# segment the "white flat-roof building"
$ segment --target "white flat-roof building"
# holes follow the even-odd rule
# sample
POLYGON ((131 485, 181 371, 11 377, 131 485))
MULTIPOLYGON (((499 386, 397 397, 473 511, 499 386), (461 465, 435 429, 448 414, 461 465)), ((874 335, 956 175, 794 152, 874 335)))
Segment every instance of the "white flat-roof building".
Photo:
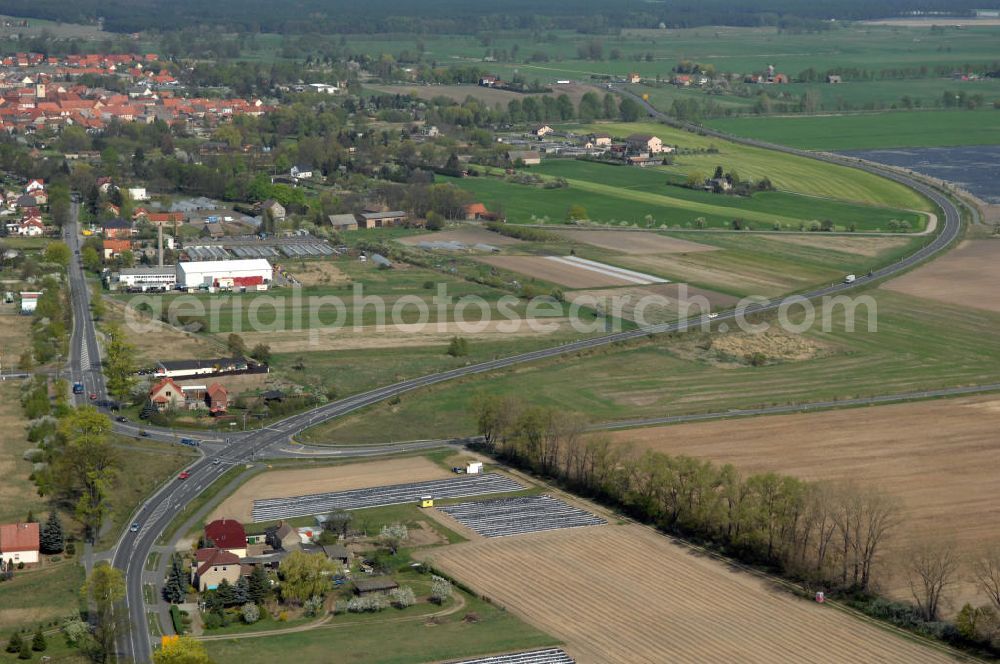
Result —
POLYGON ((176 268, 176 281, 179 288, 187 290, 205 288, 266 290, 273 278, 273 268, 266 259, 247 259, 241 260, 199 261, 177 263, 176 268))
POLYGON ((142 267, 122 269, 118 274, 117 285, 119 289, 130 290, 137 289, 143 291, 155 290, 160 291, 173 290, 177 282, 177 274, 174 265, 164 267, 142 267))

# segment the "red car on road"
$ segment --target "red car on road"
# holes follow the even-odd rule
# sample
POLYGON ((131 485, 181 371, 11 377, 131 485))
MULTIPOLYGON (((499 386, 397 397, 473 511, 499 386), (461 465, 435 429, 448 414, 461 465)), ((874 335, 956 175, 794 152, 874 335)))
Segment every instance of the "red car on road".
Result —
POLYGON ((178 476, 179 481, 180 480, 185 480, 189 478, 191 474, 187 471, 182 471, 178 476))
POLYGON ((89 395, 89 399, 92 400, 96 400, 97 398, 97 394, 95 393, 90 393, 89 395))

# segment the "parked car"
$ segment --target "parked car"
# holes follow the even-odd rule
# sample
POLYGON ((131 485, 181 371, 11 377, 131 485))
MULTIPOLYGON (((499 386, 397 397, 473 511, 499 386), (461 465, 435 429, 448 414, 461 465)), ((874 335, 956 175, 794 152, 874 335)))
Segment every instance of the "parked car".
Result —
POLYGON ((122 423, 126 423, 129 421, 127 417, 121 416, 119 416, 115 418, 117 422, 122 423))

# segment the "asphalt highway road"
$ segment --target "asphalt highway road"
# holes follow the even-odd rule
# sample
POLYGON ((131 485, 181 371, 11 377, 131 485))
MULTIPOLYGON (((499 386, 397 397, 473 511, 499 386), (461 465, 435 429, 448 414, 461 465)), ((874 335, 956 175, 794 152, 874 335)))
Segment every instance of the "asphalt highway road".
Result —
MULTIPOLYGON (((199 450, 202 456, 189 467, 189 479, 173 480, 160 487, 136 512, 133 519, 141 525, 137 533, 127 529, 118 539, 112 563, 126 573, 127 596, 124 605, 131 627, 120 640, 118 658, 122 662, 149 662, 152 650, 142 589, 142 575, 145 562, 156 541, 175 515, 234 464, 245 464, 259 458, 295 454, 287 448, 293 435, 307 428, 413 390, 467 376, 660 333, 680 331, 706 323, 700 318, 601 336, 411 379, 358 394, 286 418, 260 430, 237 434, 227 439, 207 440, 199 450)), ((961 229, 959 209, 947 198, 925 184, 904 175, 830 155, 813 155, 790 149, 747 141, 752 144, 859 168, 896 180, 927 196, 943 209, 943 222, 939 233, 913 254, 870 275, 859 276, 852 284, 835 283, 801 295, 810 299, 838 295, 907 270, 943 250, 957 238, 961 229)), ((78 255, 79 237, 75 221, 67 227, 66 238, 74 252, 70 272, 74 318, 70 369, 73 379, 83 381, 88 392, 76 401, 86 404, 90 392, 105 400, 104 380, 100 371, 100 353, 88 303, 89 298, 78 255)), ((419 441, 388 446, 344 449, 330 452, 339 456, 370 456, 438 446, 439 441, 419 441)), ((778 300, 749 306, 743 314, 767 312, 779 308, 778 300)), ((149 427, 150 438, 175 441, 178 433, 149 427)), ((714 325, 729 324, 738 317, 737 312, 722 312, 711 321, 714 325)), ((116 431, 137 436, 137 425, 115 423, 116 431)), ((768 409, 740 411, 745 415, 766 413, 768 409)), ((302 447, 302 456, 314 453, 302 447)))

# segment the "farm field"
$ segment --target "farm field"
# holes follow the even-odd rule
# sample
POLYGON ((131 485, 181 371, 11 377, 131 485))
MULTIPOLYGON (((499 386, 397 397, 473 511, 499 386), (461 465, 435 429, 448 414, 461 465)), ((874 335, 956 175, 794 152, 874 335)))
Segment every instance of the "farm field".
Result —
POLYGON ((609 288, 574 291, 564 294, 568 301, 591 307, 595 301, 599 303, 601 310, 610 312, 627 320, 640 324, 656 324, 675 321, 680 318, 707 313, 706 309, 717 310, 730 308, 738 302, 738 298, 718 292, 698 288, 684 284, 663 284, 650 286, 609 288))
POLYGON ((946 255, 886 283, 883 288, 896 292, 927 298, 948 304, 986 309, 995 312, 1000 312, 1000 300, 997 296, 997 285, 1000 281, 1000 239, 976 239, 964 241, 946 255))
POLYGON ((805 660, 823 662, 867 661, 950 662, 952 658, 840 612, 791 595, 758 578, 696 552, 637 524, 560 530, 465 543, 416 554, 475 590, 488 596, 523 619, 565 641, 567 652, 581 664, 661 662, 665 652, 678 661, 723 661, 762 662, 805 660), (607 600, 616 597, 617 611, 607 611, 607 600), (614 552, 614 564, 608 565, 609 552, 614 552))
MULTIPOLYGON (((523 61, 529 53, 541 52, 550 59, 546 62, 490 63, 490 70, 509 80, 515 69, 526 79, 551 83, 558 79, 589 80, 592 75, 622 76, 633 70, 648 78, 670 75, 670 68, 683 59, 714 65, 718 71, 749 72, 764 70, 768 64, 775 64, 779 70, 793 76, 811 67, 821 71, 836 67, 872 69, 948 65, 959 67, 967 63, 991 63, 995 58, 996 26, 966 24, 961 32, 948 28, 935 34, 926 23, 915 27, 852 25, 816 33, 779 32, 775 27, 746 28, 723 26, 707 26, 685 29, 631 29, 602 39, 604 60, 579 60, 577 48, 593 39, 591 35, 562 31, 541 35, 497 31, 487 49, 475 35, 427 35, 423 34, 345 35, 350 50, 377 56, 382 53, 417 52, 418 41, 423 44, 425 55, 439 62, 466 66, 473 63, 482 66, 482 59, 492 48, 509 51, 517 44, 523 61), (611 59, 612 49, 620 52, 620 60, 611 59)), ((876 87, 883 81, 873 81, 876 87)))
MULTIPOLYGON (((532 278, 558 284, 570 288, 588 288, 608 286, 623 286, 637 283, 636 279, 629 276, 616 274, 610 269, 589 269, 562 257, 550 256, 509 256, 489 256, 476 258, 481 262, 503 269, 524 274, 532 278)), ((646 275, 647 279, 643 283, 655 283, 657 277, 646 275)))
MULTIPOLYGON (((414 95, 421 99, 430 100, 436 97, 447 97, 458 103, 462 103, 470 96, 491 107, 499 103, 505 105, 513 99, 522 100, 528 97, 538 97, 542 94, 526 94, 472 85, 378 85, 366 84, 365 89, 388 94, 414 95)), ((598 90, 594 86, 578 84, 560 85, 550 94, 567 94, 576 106, 580 100, 586 92, 598 90)))
MULTIPOLYGON (((613 441, 670 454, 694 456, 722 464, 731 463, 743 473, 776 472, 809 480, 852 480, 875 485, 900 499, 904 519, 889 539, 889 571, 899 562, 900 551, 922 539, 948 542, 964 553, 973 554, 981 547, 1000 542, 1000 504, 994 499, 1000 489, 996 460, 996 432, 1000 427, 1000 397, 983 396, 805 414, 774 416, 626 430, 612 433, 613 441)), ((967 601, 977 606, 986 601, 976 595, 975 587, 964 578, 949 592, 954 610, 967 601)), ((909 598, 904 581, 898 577, 879 580, 903 599, 909 598)))
POLYGON ((626 254, 654 254, 683 253, 718 250, 718 247, 648 232, 619 232, 598 230, 594 231, 582 230, 557 231, 559 236, 571 242, 580 242, 601 248, 626 254))
POLYGON ((779 191, 797 193, 855 203, 909 210, 932 211, 931 203, 915 192, 902 185, 874 175, 845 167, 706 137, 657 123, 598 123, 591 125, 575 125, 574 130, 580 133, 600 131, 623 137, 633 133, 650 133, 659 136, 664 144, 697 150, 718 149, 717 153, 680 154, 676 157, 674 165, 661 168, 666 173, 683 178, 693 173, 701 173, 709 177, 719 164, 727 170, 736 170, 741 177, 756 180, 768 177, 779 191))
POLYGON ((409 246, 415 246, 423 242, 460 242, 468 245, 483 244, 499 247, 515 246, 523 243, 520 239, 505 236, 474 226, 465 226, 454 229, 404 237, 396 240, 402 244, 409 246))
MULTIPOLYGON (((520 184, 496 177, 449 179, 452 183, 471 192, 492 210, 502 209, 510 222, 563 223, 570 205, 582 205, 590 221, 608 225, 633 225, 656 228, 691 228, 700 223, 710 228, 730 228, 732 220, 741 219, 759 229, 771 230, 776 226, 785 230, 808 229, 812 221, 831 220, 839 229, 886 230, 890 220, 906 220, 915 232, 923 228, 923 216, 906 210, 859 204, 782 191, 757 193, 750 197, 731 196, 679 187, 683 179, 672 167, 654 167, 642 169, 567 159, 551 159, 529 169, 531 173, 566 179, 569 187, 550 189, 520 184)), ((689 159, 704 160, 703 176, 709 177, 717 166, 733 167, 724 155, 678 155, 675 163, 684 164, 689 159)), ((741 177, 748 177, 743 168, 737 168, 741 177)))
POLYGON ((210 521, 218 518, 231 518, 246 522, 253 520, 251 514, 254 500, 294 496, 331 491, 342 491, 409 482, 425 481, 455 477, 442 467, 423 457, 409 457, 384 460, 333 465, 304 469, 268 471, 252 478, 219 504, 206 521, 210 521))
POLYGON ((585 358, 567 357, 447 384, 408 395, 392 407, 381 406, 304 432, 302 438, 315 442, 373 442, 404 439, 402 435, 418 426, 425 437, 464 436, 476 431, 469 412, 470 401, 476 394, 516 394, 530 402, 585 414, 595 422, 632 418, 724 411, 728 409, 829 400, 951 386, 995 382, 1000 366, 1000 338, 982 332, 1000 325, 1000 314, 939 303, 881 290, 869 291, 877 307, 877 331, 869 331, 864 307, 859 308, 854 332, 845 329, 842 310, 831 317, 831 331, 825 332, 817 326, 802 336, 778 332, 762 337, 735 333, 709 338, 699 334, 659 338, 587 354, 585 358), (749 367, 744 355, 758 351, 769 359, 765 367, 749 367))
POLYGON ((706 125, 732 134, 805 149, 831 151, 889 148, 908 148, 999 144, 1000 140, 1000 114, 992 110, 970 111, 935 110, 931 111, 888 112, 844 115, 755 117, 709 120, 706 125))

